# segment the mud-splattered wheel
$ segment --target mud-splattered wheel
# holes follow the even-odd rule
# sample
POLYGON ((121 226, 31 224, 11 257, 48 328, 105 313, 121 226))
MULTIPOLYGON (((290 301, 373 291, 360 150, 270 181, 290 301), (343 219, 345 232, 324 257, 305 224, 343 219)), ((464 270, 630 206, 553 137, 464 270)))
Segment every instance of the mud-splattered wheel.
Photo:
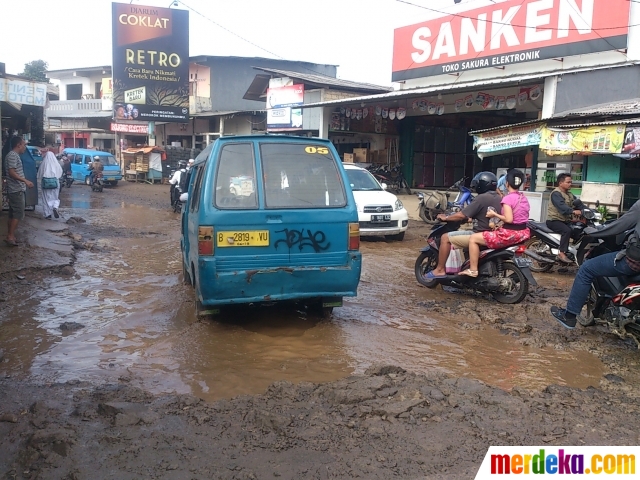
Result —
POLYGON ((427 278, 427 274, 436 268, 438 260, 437 252, 431 249, 422 253, 417 259, 415 265, 415 275, 418 282, 422 285, 429 288, 433 288, 437 287, 438 283, 436 279, 431 279, 427 278))
POLYGON ((426 223, 429 224, 434 224, 438 222, 437 215, 443 211, 434 209, 430 209, 425 207, 421 207, 419 213, 420 218, 426 223))
POLYGON ((581 312, 577 317, 577 321, 584 327, 587 327, 595 325, 596 321, 594 314, 595 309, 597 300, 597 293, 594 286, 592 284, 590 291, 587 301, 583 308, 581 312))
POLYGON ((496 292, 492 293, 492 295, 496 301, 505 304, 516 304, 521 302, 527 295, 529 285, 528 281, 522 272, 514 263, 508 262, 503 262, 502 266, 503 272, 503 278, 511 281, 511 289, 507 292, 502 293, 496 292))
MULTIPOLYGON (((532 238, 526 242, 526 248, 541 256, 547 256, 552 255, 550 247, 543 242, 537 238, 532 238)), ((536 272, 541 273, 550 271, 553 267, 555 263, 539 262, 532 258, 531 257, 532 263, 529 270, 536 272)))

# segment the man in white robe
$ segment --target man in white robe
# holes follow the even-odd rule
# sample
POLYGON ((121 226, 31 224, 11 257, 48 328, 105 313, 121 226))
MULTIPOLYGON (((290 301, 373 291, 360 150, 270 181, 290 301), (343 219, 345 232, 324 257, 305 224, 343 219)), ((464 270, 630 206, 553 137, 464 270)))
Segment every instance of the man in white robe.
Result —
POLYGON ((37 182, 39 193, 40 204, 42 205, 44 218, 50 219, 52 216, 59 218, 58 208, 60 204, 59 198, 60 186, 60 179, 63 173, 62 168, 52 152, 47 152, 38 170, 37 177, 37 182), (58 179, 58 188, 46 189, 42 189, 42 179, 46 177, 58 179))

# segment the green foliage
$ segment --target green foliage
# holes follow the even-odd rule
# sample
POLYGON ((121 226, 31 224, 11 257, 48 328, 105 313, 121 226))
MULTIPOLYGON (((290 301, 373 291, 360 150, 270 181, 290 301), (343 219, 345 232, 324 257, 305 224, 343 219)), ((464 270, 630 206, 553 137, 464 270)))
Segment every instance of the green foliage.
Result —
POLYGON ((31 80, 35 81, 49 83, 49 79, 46 77, 46 73, 48 70, 48 63, 43 60, 35 60, 25 64, 24 71, 18 75, 31 79, 31 80))
POLYGON ((600 213, 603 221, 607 219, 609 214, 609 211, 606 205, 601 205, 597 207, 598 214, 599 213, 600 213))

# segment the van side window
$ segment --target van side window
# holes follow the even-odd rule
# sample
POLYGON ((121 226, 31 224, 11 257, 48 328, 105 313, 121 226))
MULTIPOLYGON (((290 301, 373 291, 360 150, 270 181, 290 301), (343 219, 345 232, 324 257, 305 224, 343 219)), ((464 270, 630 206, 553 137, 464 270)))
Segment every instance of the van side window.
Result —
POLYGON ((264 173, 265 195, 266 208, 327 208, 344 207, 346 203, 346 195, 342 179, 335 159, 330 149, 324 144, 319 144, 312 142, 307 144, 295 143, 265 143, 260 144, 262 168, 264 173))
POLYGON ((200 197, 200 193, 202 182, 202 178, 204 174, 206 163, 197 167, 193 167, 191 175, 195 174, 195 178, 190 198, 188 199, 190 203, 190 208, 191 212, 199 210, 200 197), (195 173, 193 170, 196 170, 195 173))
POLYGON ((216 176, 214 201, 217 208, 245 209, 258 208, 253 144, 249 143, 225 144, 220 154, 216 176))
POLYGON ((66 154, 67 158, 68 159, 70 163, 75 163, 75 154, 66 154))

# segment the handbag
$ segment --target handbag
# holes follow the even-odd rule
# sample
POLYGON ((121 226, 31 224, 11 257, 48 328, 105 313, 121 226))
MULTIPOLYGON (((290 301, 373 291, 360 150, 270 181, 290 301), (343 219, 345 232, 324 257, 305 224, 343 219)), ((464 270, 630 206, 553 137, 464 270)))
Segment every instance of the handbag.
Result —
POLYGON ((43 177, 42 180, 41 185, 42 189, 57 189, 58 187, 58 179, 54 177, 43 177))

